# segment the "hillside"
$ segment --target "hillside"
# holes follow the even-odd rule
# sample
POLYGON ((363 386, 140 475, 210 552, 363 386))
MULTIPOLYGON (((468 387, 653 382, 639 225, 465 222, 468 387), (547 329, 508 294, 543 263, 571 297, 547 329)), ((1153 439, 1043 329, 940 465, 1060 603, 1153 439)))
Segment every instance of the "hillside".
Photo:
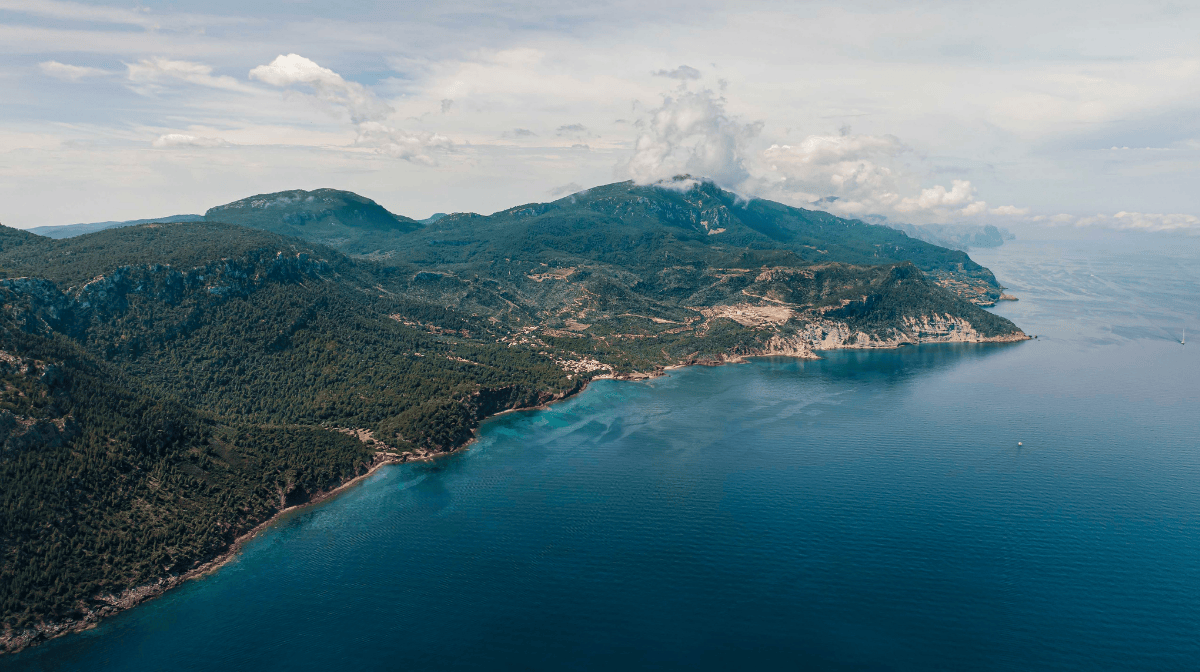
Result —
POLYGON ((398 235, 410 232, 420 227, 420 222, 390 212, 371 200, 349 192, 332 189, 319 189, 312 191, 295 190, 254 196, 209 209, 204 216, 207 221, 231 223, 297 237, 332 246, 349 253, 366 254, 381 249, 392 249, 398 235))
POLYGON ((0 476, 0 622, 10 629, 0 640, 7 648, 92 620, 161 590, 226 550, 234 539, 289 505, 311 500, 380 462, 418 458, 462 447, 484 417, 505 409, 535 406, 577 392, 595 375, 645 376, 677 363, 715 363, 763 353, 813 357, 816 349, 1025 338, 1016 325, 977 306, 978 287, 995 285, 990 273, 963 254, 912 240, 900 232, 761 201, 742 202, 708 184, 674 191, 621 183, 551 203, 523 206, 487 216, 455 214, 422 224, 395 218, 368 200, 336 191, 320 202, 305 191, 208 212, 251 214, 257 229, 214 221, 146 224, 55 240, 0 226, 0 377, 0 476), (353 242, 322 243, 333 229, 362 232, 353 242), (298 229, 312 237, 282 236, 270 228, 298 229), (291 217, 297 206, 315 214, 309 219, 291 217))
POLYGON ((966 253, 913 238, 898 230, 760 199, 746 201, 707 182, 678 178, 678 189, 618 183, 593 188, 549 203, 527 204, 486 216, 462 212, 418 222, 391 213, 366 198, 331 189, 259 195, 208 210, 206 219, 262 229, 326 244, 348 254, 365 256, 383 263, 446 266, 475 273, 503 260, 517 258, 548 262, 558 259, 626 266, 633 262, 642 271, 660 266, 666 260, 717 267, 739 265, 747 250, 756 262, 784 265, 836 262, 860 265, 911 262, 939 283, 978 305, 993 305, 1001 291, 991 272, 972 261, 966 253))
POLYGON ((175 215, 169 217, 145 219, 118 221, 111 221, 62 225, 41 226, 28 229, 30 233, 57 239, 67 238, 108 229, 152 223, 171 223, 203 220, 203 215, 175 215))

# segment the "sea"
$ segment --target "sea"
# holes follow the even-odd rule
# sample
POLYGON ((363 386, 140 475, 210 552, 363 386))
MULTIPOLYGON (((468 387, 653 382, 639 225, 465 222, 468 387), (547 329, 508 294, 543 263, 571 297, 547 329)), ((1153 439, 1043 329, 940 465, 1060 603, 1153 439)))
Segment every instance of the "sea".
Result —
POLYGON ((595 670, 599 669, 1012 670, 1197 670, 1200 662, 1200 238, 1160 234, 1057 237, 1051 234, 972 252, 1019 300, 994 307, 1037 339, 1013 344, 941 344, 885 350, 832 350, 816 361, 764 357, 747 364, 679 369, 647 382, 596 381, 580 395, 542 410, 506 414, 485 422, 470 449, 435 461, 387 467, 332 500, 287 514, 222 569, 82 632, 0 659, 3 670, 595 670), (1179 344, 1186 327, 1195 328, 1195 344, 1179 344))

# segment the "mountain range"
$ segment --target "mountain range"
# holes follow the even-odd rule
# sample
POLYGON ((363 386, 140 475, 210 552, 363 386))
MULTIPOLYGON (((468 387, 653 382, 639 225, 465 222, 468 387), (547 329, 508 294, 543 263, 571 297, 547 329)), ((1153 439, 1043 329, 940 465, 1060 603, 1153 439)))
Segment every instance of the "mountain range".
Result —
POLYGON ((201 219, 124 226, 58 240, 0 226, 0 483, 0 641, 8 651, 88 624, 174 585, 235 548, 238 539, 286 507, 312 501, 380 464, 428 457, 467 445, 482 418, 506 409, 532 407, 576 393, 596 376, 645 377, 677 364, 714 364, 756 355, 815 357, 820 349, 960 341, 1017 341, 1027 337, 1011 322, 983 309, 1001 295, 995 277, 963 252, 926 243, 893 229, 758 199, 747 201, 704 180, 681 179, 662 185, 610 184, 547 203, 528 203, 487 216, 460 212, 419 221, 391 213, 368 198, 331 189, 262 194, 210 209, 201 219))

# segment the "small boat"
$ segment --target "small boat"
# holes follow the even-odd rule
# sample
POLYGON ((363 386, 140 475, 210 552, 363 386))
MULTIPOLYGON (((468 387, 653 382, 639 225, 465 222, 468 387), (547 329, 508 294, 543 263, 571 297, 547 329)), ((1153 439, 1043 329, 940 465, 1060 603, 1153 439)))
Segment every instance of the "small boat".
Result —
POLYGON ((1019 441, 1017 445, 1019 446, 1017 447, 1022 447, 1024 443, 1019 441))

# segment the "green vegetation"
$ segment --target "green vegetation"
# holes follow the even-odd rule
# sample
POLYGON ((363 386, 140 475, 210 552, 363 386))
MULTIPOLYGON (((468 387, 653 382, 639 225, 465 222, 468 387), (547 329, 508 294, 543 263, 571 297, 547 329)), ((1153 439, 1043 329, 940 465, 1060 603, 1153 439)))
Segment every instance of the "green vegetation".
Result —
POLYGON ((952 317, 993 338, 1019 333, 1015 326, 973 304, 997 287, 990 273, 961 253, 916 241, 896 231, 762 201, 742 202, 707 183, 681 191, 619 183, 551 203, 523 206, 489 216, 458 214, 418 222, 393 215, 367 199, 331 190, 274 193, 210 210, 206 217, 238 220, 147 224, 56 240, 0 227, 0 525, 0 622, 15 627, 73 617, 102 603, 99 597, 187 571, 219 554, 237 537, 276 513, 364 472, 385 453, 424 455, 464 446, 483 417, 505 409, 534 406, 577 391, 595 374, 647 372, 682 361, 707 362, 762 352, 781 338, 802 349, 835 328, 882 341, 912 338, 912 320, 952 317))
POLYGON ((255 196, 210 209, 205 216, 206 221, 231 223, 265 230, 283 235, 301 237, 312 241, 335 246, 349 253, 367 253, 395 244, 395 235, 412 231, 421 226, 419 222, 389 212, 371 200, 352 193, 333 189, 319 189, 312 191, 295 190, 255 196))

